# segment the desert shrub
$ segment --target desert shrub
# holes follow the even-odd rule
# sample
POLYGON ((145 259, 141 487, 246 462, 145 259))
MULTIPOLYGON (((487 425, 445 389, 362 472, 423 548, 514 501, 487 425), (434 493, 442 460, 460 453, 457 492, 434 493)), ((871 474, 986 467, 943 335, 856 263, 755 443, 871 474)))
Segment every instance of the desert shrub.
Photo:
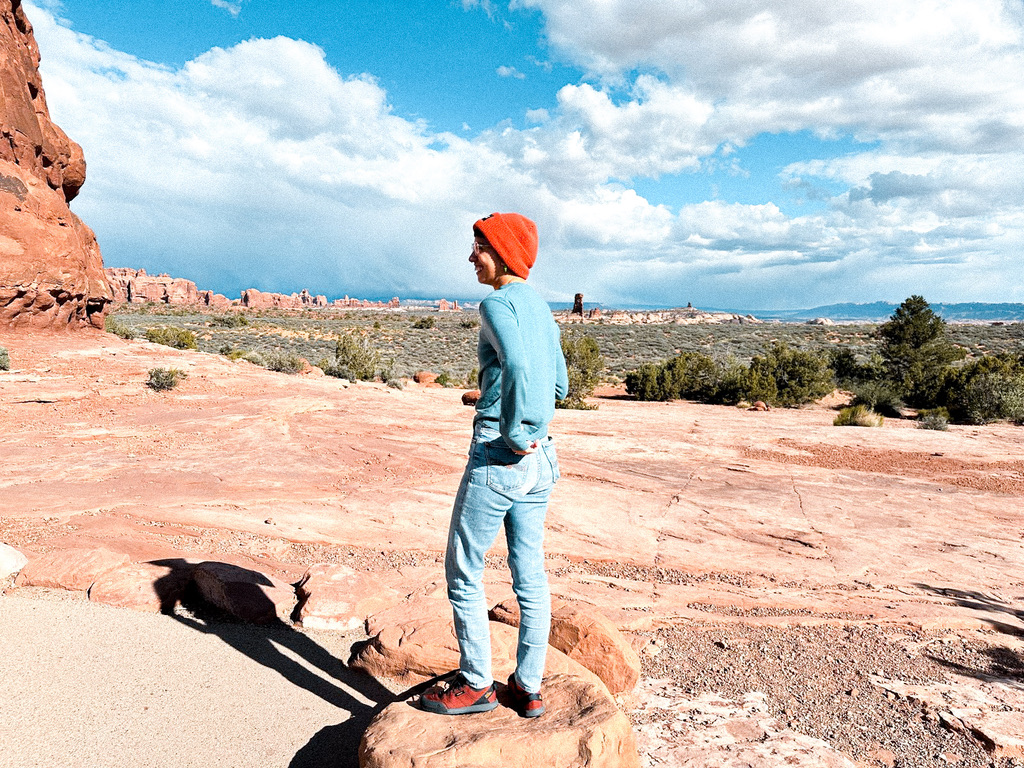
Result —
POLYGON ((879 327, 877 333, 880 343, 879 350, 885 366, 886 377, 894 383, 907 403, 916 407, 929 407, 937 404, 944 371, 949 364, 964 357, 964 352, 947 339, 945 321, 933 312, 923 297, 914 295, 908 298, 897 308, 890 320, 879 327))
POLYGON ((107 333, 111 333, 123 339, 128 340, 135 339, 137 335, 136 331, 113 316, 106 316, 104 323, 104 328, 107 333))
POLYGON ((742 399, 747 383, 746 368, 734 362, 723 364, 700 352, 684 352, 659 364, 645 364, 625 376, 627 392, 642 400, 671 400, 680 398, 712 403, 734 403, 742 399))
POLYGON ((6 371, 10 371, 10 361, 9 354, 6 348, 0 346, 0 370, 6 371))
MULTIPOLYGON (((364 337, 353 333, 344 333, 336 340, 334 360, 324 360, 318 365, 329 375, 340 378, 371 381, 375 378, 380 361, 379 354, 364 337)), ((382 378, 387 382, 392 378, 389 365, 388 371, 382 371, 382 378)))
POLYGON ((290 374, 296 374, 303 370, 304 364, 303 358, 295 353, 274 351, 265 354, 263 357, 263 364, 268 370, 290 374))
POLYGON ((154 391, 164 391, 173 389, 183 380, 187 378, 187 374, 182 370, 174 368, 157 367, 149 370, 146 385, 154 391))
POLYGON ((473 367, 467 374, 464 380, 464 385, 466 388, 473 389, 479 388, 479 367, 473 367))
POLYGON ((749 367, 748 399, 761 400, 771 405, 792 407, 811 402, 829 393, 833 389, 832 372, 822 355, 790 348, 784 343, 773 342, 762 356, 754 356, 749 367))
POLYGON ((393 377, 386 380, 387 387, 392 389, 403 390, 404 388, 404 384, 401 378, 393 377))
POLYGON ((699 352, 685 352, 663 363, 659 375, 663 399, 688 399, 707 402, 715 395, 720 375, 720 368, 711 357, 699 352))
POLYGON ((463 329, 473 329, 479 327, 480 324, 478 320, 471 318, 467 318, 459 321, 459 327, 463 329))
POLYGON ((971 361, 958 369, 948 371, 941 386, 939 399, 948 410, 952 420, 974 424, 982 424, 1005 419, 1018 421, 1024 418, 1024 367, 1018 357, 1007 354, 984 356, 971 361))
POLYGON ((774 376, 761 366, 751 366, 746 371, 743 384, 746 400, 753 402, 762 401, 768 404, 777 404, 778 398, 778 387, 774 376))
POLYGON ((229 344, 223 344, 220 348, 218 353, 234 361, 245 358, 246 355, 251 353, 243 349, 236 348, 229 344))
POLYGON ((884 421, 884 417, 872 411, 864 405, 854 405, 842 409, 833 421, 833 426, 881 427, 884 421))
POLYGON ((236 312, 220 316, 211 317, 209 322, 211 327, 237 328, 249 326, 249 321, 246 315, 240 312, 236 312))
POLYGON ((944 431, 948 430, 949 416, 949 412, 944 406, 931 409, 923 409, 918 412, 917 428, 944 431))
POLYGON ((592 409, 596 407, 586 403, 585 398, 589 397, 598 383, 605 364, 596 341, 588 335, 564 335, 561 340, 562 351, 565 358, 568 377, 568 391, 565 398, 556 402, 556 407, 574 409, 592 409))
POLYGON ((891 382, 886 380, 869 380, 854 384, 852 390, 854 397, 852 405, 864 405, 870 410, 890 417, 899 417, 904 404, 895 385, 891 382))
POLYGON ((198 349, 197 340, 195 333, 185 329, 170 327, 148 328, 145 333, 145 337, 148 341, 180 349, 198 349))
POLYGON ((432 316, 426 316, 417 318, 412 321, 412 327, 415 329, 419 329, 423 330, 428 329, 433 329, 436 325, 436 319, 432 316))
POLYGON ((751 387, 751 376, 748 368, 734 360, 719 365, 719 375, 713 396, 708 402, 722 404, 735 405, 748 398, 751 387))
POLYGON ((859 383, 876 381, 884 377, 884 362, 878 353, 872 353, 863 363, 852 349, 845 347, 833 349, 828 352, 828 364, 832 371, 835 384, 840 387, 851 389, 859 383))
POLYGON ((445 370, 440 373, 435 380, 435 382, 446 388, 454 387, 455 383, 453 376, 449 371, 445 370))
POLYGON ((668 399, 664 397, 660 377, 661 366, 654 363, 645 363, 638 368, 627 373, 625 377, 626 391, 642 401, 656 401, 668 399))

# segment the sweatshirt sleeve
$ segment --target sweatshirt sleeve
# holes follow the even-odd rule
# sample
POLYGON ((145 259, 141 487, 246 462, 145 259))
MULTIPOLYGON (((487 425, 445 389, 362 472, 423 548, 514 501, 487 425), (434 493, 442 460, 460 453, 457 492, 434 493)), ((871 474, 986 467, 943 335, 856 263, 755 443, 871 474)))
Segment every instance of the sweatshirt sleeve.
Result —
POLYGON ((555 396, 557 400, 562 400, 568 395, 568 379, 567 368, 565 358, 561 348, 560 340, 556 338, 556 373, 555 396))
POLYGON ((512 308, 504 301, 483 301, 480 306, 482 331, 496 352, 501 365, 501 408, 499 422, 499 429, 506 443, 515 451, 528 451, 532 440, 531 434, 524 422, 529 369, 525 343, 518 320, 512 308))

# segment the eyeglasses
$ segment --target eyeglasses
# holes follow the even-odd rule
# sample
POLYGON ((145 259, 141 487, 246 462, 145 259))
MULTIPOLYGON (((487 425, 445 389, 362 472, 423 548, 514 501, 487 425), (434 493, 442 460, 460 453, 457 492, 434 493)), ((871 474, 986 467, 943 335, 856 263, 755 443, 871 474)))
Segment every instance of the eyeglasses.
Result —
POLYGON ((478 241, 474 240, 472 246, 472 251, 474 255, 478 256, 487 249, 491 247, 489 244, 483 244, 478 241))

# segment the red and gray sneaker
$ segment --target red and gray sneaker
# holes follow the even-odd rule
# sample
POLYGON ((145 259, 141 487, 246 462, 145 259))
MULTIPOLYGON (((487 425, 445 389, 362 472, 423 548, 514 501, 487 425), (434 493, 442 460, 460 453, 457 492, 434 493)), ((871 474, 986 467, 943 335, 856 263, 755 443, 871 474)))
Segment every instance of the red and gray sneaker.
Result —
POLYGON ((545 708, 541 694, 528 692, 519 685, 514 673, 508 678, 508 688, 513 707, 520 716, 530 718, 537 717, 545 713, 545 708))
POLYGON ((419 706, 422 710, 439 714, 456 715, 490 711, 498 706, 496 691, 494 683, 484 689, 475 689, 469 686, 460 672, 456 672, 422 695, 419 700, 419 706))

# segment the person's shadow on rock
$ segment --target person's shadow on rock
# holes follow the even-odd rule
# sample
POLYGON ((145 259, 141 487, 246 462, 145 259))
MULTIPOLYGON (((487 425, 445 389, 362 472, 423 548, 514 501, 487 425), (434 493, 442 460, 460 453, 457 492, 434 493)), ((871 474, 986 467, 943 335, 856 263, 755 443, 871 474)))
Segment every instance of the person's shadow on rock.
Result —
MULTIPOLYGON (((214 635, 258 663, 277 672, 291 682, 351 715, 339 724, 322 728, 292 759, 288 768, 320 767, 355 768, 358 764, 358 744, 371 719, 388 704, 396 700, 396 696, 369 675, 351 669, 307 635, 279 621, 261 625, 245 623, 205 603, 190 577, 196 565, 180 558, 152 561, 171 570, 154 584, 165 614, 196 631, 214 635), (279 648, 287 649, 295 656, 326 675, 326 679, 284 653, 279 648), (184 610, 174 610, 179 603, 184 610)), ((273 613, 272 602, 255 588, 246 599, 273 613), (267 602, 265 607, 258 604, 261 599, 267 602)), ((261 574, 250 571, 257 583, 261 574)))

